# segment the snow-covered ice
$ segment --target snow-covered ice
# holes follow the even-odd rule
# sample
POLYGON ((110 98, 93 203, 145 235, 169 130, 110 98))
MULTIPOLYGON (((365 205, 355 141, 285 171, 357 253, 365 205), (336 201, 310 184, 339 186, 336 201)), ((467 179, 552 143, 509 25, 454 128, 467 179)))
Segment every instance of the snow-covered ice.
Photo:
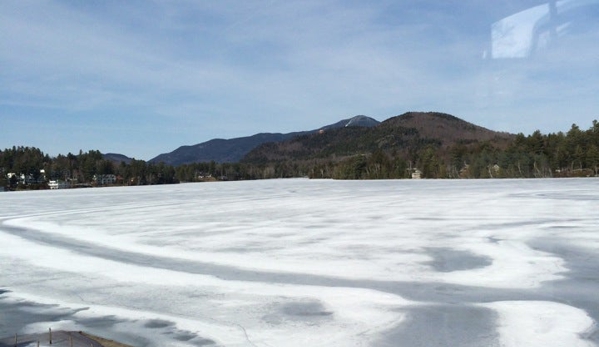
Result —
POLYGON ((0 193, 0 337, 53 329, 85 330, 141 346, 430 346, 599 346, 596 324, 599 318, 599 181, 594 179, 526 180, 436 180, 346 181, 296 179, 11 193, 0 193))

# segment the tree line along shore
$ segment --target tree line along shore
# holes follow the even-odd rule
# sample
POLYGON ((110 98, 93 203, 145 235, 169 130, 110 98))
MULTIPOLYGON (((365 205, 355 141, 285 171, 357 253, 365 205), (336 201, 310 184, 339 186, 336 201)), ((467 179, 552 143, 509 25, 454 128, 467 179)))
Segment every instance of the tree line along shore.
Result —
POLYGON ((265 144, 251 151, 240 162, 230 163, 207 162, 182 164, 176 166, 133 159, 119 162, 108 158, 96 149, 52 157, 35 147, 14 146, 0 151, 0 189, 4 191, 109 186, 172 184, 176 183, 302 177, 344 179, 393 179, 426 178, 445 179, 581 177, 597 177, 599 173, 599 123, 595 120, 586 131, 575 124, 566 132, 544 134, 538 131, 526 136, 521 133, 494 139, 460 139, 460 135, 451 141, 444 141, 442 132, 437 136, 424 136, 411 128, 396 128, 389 130, 345 128, 329 132, 304 135, 286 142, 265 144))

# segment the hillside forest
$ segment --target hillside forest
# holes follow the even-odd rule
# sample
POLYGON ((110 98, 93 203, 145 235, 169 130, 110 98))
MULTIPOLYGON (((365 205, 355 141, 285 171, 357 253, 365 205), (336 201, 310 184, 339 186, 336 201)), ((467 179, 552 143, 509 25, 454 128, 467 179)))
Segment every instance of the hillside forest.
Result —
POLYGON ((516 135, 504 134, 500 137, 477 139, 458 138, 445 142, 442 137, 425 137, 419 129, 409 127, 381 128, 341 128, 329 132, 303 135, 286 142, 265 144, 253 150, 239 162, 231 163, 204 162, 175 166, 132 159, 125 162, 112 160, 96 150, 52 157, 33 147, 12 147, 0 151, 0 186, 7 190, 47 189, 50 181, 69 182, 69 187, 84 187, 106 185, 99 177, 110 175, 115 178, 108 185, 146 185, 225 180, 244 180, 300 177, 346 179, 402 179, 416 177, 438 179, 581 177, 599 176, 599 123, 595 120, 586 131, 574 123, 567 132, 543 134, 538 131, 526 136, 521 133, 516 135))

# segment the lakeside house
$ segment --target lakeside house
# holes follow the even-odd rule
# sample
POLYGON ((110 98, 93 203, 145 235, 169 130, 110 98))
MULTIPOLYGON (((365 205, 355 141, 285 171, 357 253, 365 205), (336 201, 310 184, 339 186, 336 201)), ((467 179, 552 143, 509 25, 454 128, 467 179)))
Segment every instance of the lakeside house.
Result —
POLYGON ((70 188, 70 186, 69 182, 62 181, 56 180, 52 180, 48 182, 48 187, 51 189, 63 189, 70 188))
POLYGON ((116 175, 112 174, 99 174, 93 176, 93 181, 94 181, 96 185, 111 185, 116 183, 117 179, 116 175))

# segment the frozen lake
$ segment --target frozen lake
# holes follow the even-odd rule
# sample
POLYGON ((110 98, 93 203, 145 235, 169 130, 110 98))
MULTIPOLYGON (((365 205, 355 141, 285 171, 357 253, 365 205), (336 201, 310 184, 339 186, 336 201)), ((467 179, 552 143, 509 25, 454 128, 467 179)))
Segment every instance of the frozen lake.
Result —
POLYGON ((440 180, 342 181, 297 179, 10 193, 0 193, 0 337, 49 329, 83 330, 141 346, 537 346, 599 346, 599 210, 599 179, 519 180, 440 180))

